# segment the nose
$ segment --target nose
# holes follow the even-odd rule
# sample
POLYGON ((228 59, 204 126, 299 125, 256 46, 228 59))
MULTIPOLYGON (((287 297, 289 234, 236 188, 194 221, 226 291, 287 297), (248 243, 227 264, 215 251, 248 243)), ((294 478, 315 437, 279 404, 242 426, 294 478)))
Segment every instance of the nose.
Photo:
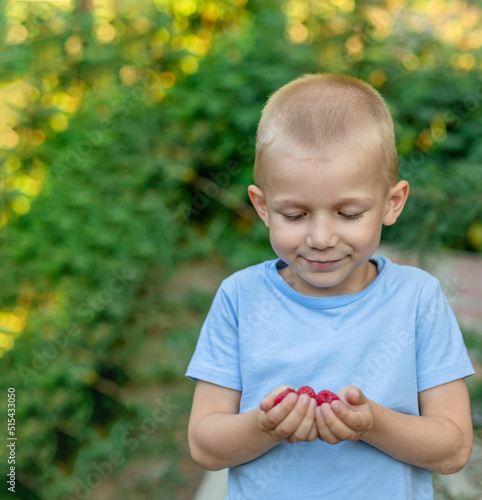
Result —
POLYGON ((337 234, 333 224, 329 221, 327 217, 317 217, 312 220, 309 226, 306 238, 306 242, 309 247, 321 250, 335 246, 338 240, 337 234))

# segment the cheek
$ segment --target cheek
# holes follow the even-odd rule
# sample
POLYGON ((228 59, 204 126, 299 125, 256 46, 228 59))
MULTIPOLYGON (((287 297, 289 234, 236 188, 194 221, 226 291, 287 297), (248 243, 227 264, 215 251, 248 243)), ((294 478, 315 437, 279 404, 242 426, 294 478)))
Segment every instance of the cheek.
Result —
POLYGON ((381 224, 378 224, 377 221, 371 221, 370 223, 360 224, 361 225, 353 224, 353 226, 348 226, 344 232, 345 237, 349 241, 354 245, 359 246, 371 246, 377 240, 377 245, 381 234, 381 224))
POLYGON ((293 227, 294 225, 289 225, 285 223, 281 222, 282 223, 275 223, 270 226, 270 238, 272 246, 281 249, 288 249, 294 246, 298 246, 303 235, 299 227, 293 227))

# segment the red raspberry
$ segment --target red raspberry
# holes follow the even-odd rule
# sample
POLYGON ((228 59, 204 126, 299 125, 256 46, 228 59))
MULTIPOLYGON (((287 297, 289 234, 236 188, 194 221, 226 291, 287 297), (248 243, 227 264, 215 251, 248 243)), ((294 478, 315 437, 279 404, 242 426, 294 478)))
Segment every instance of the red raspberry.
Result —
POLYGON ((278 405, 290 392, 296 393, 296 391, 292 388, 289 387, 282 391, 276 398, 273 406, 274 406, 278 405))
POLYGON ((306 394, 312 398, 316 398, 316 394, 314 390, 309 386, 303 386, 298 389, 297 394, 301 396, 302 394, 306 394))
POLYGON ((338 396, 332 392, 328 390, 322 390, 316 394, 316 399, 318 407, 324 403, 330 403, 335 400, 339 400, 338 396))

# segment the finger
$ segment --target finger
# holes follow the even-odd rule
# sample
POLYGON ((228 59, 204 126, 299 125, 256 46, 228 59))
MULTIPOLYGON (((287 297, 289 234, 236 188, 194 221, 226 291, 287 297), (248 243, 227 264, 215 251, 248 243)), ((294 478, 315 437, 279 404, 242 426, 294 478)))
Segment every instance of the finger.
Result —
POLYGON ((318 431, 315 419, 312 424, 312 428, 308 437, 306 440, 306 441, 311 442, 315 441, 318 437, 318 431))
POLYGON ((318 434, 319 439, 328 443, 329 444, 337 444, 341 441, 334 435, 325 419, 326 415, 329 410, 329 404, 325 403, 317 408, 315 414, 315 420, 317 428, 318 434))
MULTIPOLYGON (((308 407, 304 416, 302 420, 296 429, 293 433, 287 440, 291 442, 296 442, 307 441, 311 434, 313 435, 314 422, 315 420, 316 400, 307 396, 308 400, 307 401, 303 395, 300 399, 302 404, 307 404, 308 407)), ((312 439, 312 441, 316 439, 317 432, 312 439)))
POLYGON ((338 401, 334 401, 331 405, 331 408, 334 414, 347 426, 353 430, 358 432, 361 431, 368 430, 367 428, 371 426, 372 417, 370 413, 361 409, 358 411, 354 411, 350 409, 345 405, 338 401))
MULTIPOLYGON (((339 441, 354 440, 358 439, 358 432, 345 424, 336 414, 333 410, 331 404, 323 404, 321 410, 324 420, 326 426, 334 437, 339 441)), ((340 404, 342 403, 336 402, 340 404)))
POLYGON ((304 394, 299 396, 297 402, 289 414, 282 421, 275 430, 278 436, 279 436, 283 439, 289 438, 298 428, 305 417, 309 407, 310 399, 308 395, 304 394))
POLYGON ((342 401, 344 401, 347 405, 356 406, 362 405, 367 403, 367 398, 359 388, 355 386, 344 386, 340 391, 338 395, 342 401))
POLYGON ((275 407, 273 407, 267 411, 261 411, 259 418, 259 424, 262 430, 269 432, 277 428, 286 418, 292 411, 299 399, 297 393, 290 393, 275 407))
POLYGON ((260 402, 260 406, 261 410, 265 411, 269 411, 274 405, 277 396, 283 391, 288 388, 292 388, 291 386, 287 385, 283 385, 273 390, 271 393, 264 397, 262 401, 260 402))

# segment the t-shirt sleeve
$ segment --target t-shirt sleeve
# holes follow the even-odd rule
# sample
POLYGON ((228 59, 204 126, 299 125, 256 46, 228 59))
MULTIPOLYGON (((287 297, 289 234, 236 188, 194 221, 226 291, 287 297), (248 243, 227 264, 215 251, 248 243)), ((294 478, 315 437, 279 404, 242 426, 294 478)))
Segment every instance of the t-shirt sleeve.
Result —
POLYGON ((421 298, 421 303, 418 311, 417 326, 417 347, 416 351, 417 363, 417 375, 418 391, 422 391, 451 381, 472 375, 474 371, 464 343, 462 335, 454 314, 447 300, 437 279, 434 278, 425 296, 421 298))
POLYGON ((236 291, 224 281, 217 292, 207 317, 202 327, 196 348, 187 369, 186 376, 194 380, 201 380, 229 388, 241 391, 242 387, 239 364, 239 351, 236 291))

